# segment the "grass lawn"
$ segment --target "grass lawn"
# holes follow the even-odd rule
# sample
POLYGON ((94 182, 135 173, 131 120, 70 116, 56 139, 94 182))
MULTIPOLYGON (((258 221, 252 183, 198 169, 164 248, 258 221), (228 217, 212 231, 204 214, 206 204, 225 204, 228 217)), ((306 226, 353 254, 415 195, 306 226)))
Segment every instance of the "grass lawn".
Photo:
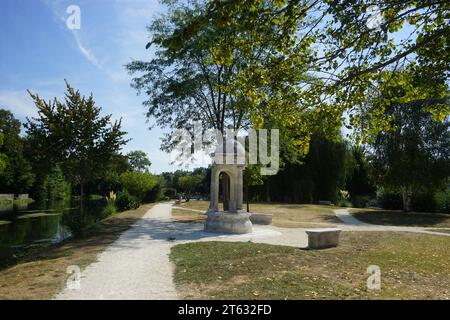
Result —
MULTIPOLYGON (((335 223, 340 223, 339 219, 335 216, 334 211, 335 207, 331 206, 326 206, 303 204, 288 204, 257 203, 253 204, 250 204, 250 211, 257 213, 265 213, 273 215, 273 221, 272 225, 282 227, 298 228, 307 227, 333 227, 335 223)), ((188 210, 172 209, 172 212, 176 220, 182 220, 184 214, 186 221, 193 218, 197 219, 204 218, 204 215, 193 212, 189 212, 188 210)), ((209 205, 209 201, 190 201, 177 205, 181 207, 199 210, 206 211, 209 205)))
POLYGON ((126 230, 152 207, 152 204, 146 204, 137 209, 123 212, 108 218, 100 222, 90 229, 85 237, 76 239, 70 239, 59 245, 44 249, 40 252, 34 252, 15 265, 6 269, 0 270, 0 300, 7 299, 50 299, 62 289, 64 288, 66 280, 68 276, 66 270, 69 265, 77 265, 82 269, 96 260, 97 255, 113 242, 126 230))
POLYGON ((342 232, 340 247, 316 251, 296 249, 292 247, 242 242, 201 242, 177 245, 171 249, 171 260, 176 264, 175 281, 178 291, 187 299, 450 299, 450 237, 419 234, 383 232, 342 232), (371 265, 378 265, 381 269, 381 290, 367 290, 366 286, 368 275, 365 270, 371 265))
POLYGON ((429 227, 450 228, 450 214, 436 213, 425 213, 411 212, 391 211, 370 209, 351 209, 351 212, 354 217, 364 222, 372 224, 383 225, 406 226, 429 227))

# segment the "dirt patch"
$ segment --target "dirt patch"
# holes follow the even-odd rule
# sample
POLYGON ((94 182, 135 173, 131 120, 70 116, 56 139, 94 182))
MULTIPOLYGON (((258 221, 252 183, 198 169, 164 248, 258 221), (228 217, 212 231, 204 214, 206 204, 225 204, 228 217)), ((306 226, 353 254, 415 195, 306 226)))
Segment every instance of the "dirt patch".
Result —
MULTIPOLYGON (((283 204, 261 203, 250 204, 250 211, 255 213, 272 214, 273 218, 272 225, 280 227, 291 228, 313 228, 334 227, 334 225, 341 222, 335 215, 333 206, 329 206, 302 204, 283 204)), ((186 208, 206 211, 209 206, 209 202, 205 201, 190 201, 181 204, 180 206, 186 208)), ((179 216, 176 218, 182 220, 183 214, 186 218, 190 213, 183 213, 183 210, 173 209, 173 213, 179 216)))
POLYGON ((172 210, 171 219, 176 222, 185 223, 202 223, 205 221, 206 215, 202 213, 195 212, 193 211, 180 209, 172 208, 172 210))

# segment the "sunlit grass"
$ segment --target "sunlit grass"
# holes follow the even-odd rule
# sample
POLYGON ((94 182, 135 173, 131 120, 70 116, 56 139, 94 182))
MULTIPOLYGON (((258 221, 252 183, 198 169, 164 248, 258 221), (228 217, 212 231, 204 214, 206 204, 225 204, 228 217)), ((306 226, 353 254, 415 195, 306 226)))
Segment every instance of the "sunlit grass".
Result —
POLYGON ((176 266, 175 277, 177 288, 183 298, 196 299, 450 299, 450 237, 418 234, 383 232, 342 232, 340 247, 314 251, 282 246, 243 242, 202 242, 178 245, 172 248, 171 257, 176 266), (371 265, 378 265, 381 270, 381 290, 368 290, 366 286, 368 274, 366 269, 371 265))

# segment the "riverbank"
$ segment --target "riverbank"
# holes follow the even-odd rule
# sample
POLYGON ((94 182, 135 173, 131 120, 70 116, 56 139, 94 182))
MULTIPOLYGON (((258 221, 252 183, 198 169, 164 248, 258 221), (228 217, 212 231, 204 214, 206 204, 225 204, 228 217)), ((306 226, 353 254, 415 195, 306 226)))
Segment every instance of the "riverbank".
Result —
POLYGON ((85 236, 81 238, 70 239, 58 245, 43 249, 33 253, 25 257, 15 265, 7 268, 0 271, 0 299, 50 299, 64 287, 68 276, 66 272, 68 266, 74 265, 79 266, 81 270, 96 260, 96 258, 105 248, 116 240, 125 231, 134 223, 142 217, 154 204, 145 204, 135 210, 124 211, 101 221, 87 231, 85 236))
POLYGON ((15 199, 0 199, 0 206, 10 205, 14 205, 29 204, 34 202, 34 200, 30 198, 17 198, 15 199))

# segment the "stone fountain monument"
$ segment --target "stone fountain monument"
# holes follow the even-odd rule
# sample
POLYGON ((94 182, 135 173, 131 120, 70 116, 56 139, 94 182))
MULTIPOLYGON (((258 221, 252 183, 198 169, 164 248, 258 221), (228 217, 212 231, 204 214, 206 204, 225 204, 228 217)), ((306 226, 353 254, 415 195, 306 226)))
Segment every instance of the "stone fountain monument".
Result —
POLYGON ((234 137, 230 137, 222 143, 218 144, 212 156, 210 207, 207 212, 207 217, 205 223, 205 231, 210 232, 214 232, 240 234, 252 233, 252 224, 249 218, 251 214, 242 210, 243 198, 243 171, 245 167, 245 148, 234 137), (226 192, 223 192, 223 196, 228 198, 223 201, 228 203, 228 208, 224 208, 224 211, 219 211, 218 207, 219 201, 219 180, 221 172, 228 176, 228 184, 226 192))

